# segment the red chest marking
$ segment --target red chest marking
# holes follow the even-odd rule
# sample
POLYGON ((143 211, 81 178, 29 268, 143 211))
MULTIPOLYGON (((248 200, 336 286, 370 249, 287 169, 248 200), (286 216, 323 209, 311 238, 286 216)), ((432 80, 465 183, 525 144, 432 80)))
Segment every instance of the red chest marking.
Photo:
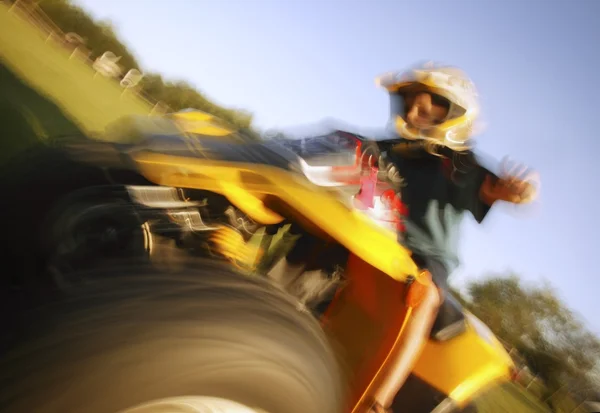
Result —
POLYGON ((453 166, 452 162, 453 161, 448 158, 444 158, 441 163, 442 170, 445 177, 449 179, 451 179, 453 170, 453 166))

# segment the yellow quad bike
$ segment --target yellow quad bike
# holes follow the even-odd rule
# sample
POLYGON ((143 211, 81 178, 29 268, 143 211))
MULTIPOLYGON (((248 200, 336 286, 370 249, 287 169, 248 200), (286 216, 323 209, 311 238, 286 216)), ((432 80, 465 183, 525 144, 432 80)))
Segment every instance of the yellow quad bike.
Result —
MULTIPOLYGON (((5 194, 24 197, 2 215, 11 217, 7 229, 30 243, 5 245, 17 265, 28 265, 31 283, 21 282, 19 295, 29 284, 53 286, 28 297, 29 307, 13 292, 6 295, 21 306, 15 333, 0 342, 0 405, 5 412, 108 412, 367 413, 375 390, 386 380, 389 364, 425 288, 431 288, 407 251, 397 242, 395 232, 375 222, 326 178, 327 174, 352 175, 354 166, 336 169, 312 166, 278 144, 187 133, 144 133, 142 138, 123 145, 76 140, 25 157, 25 165, 36 165, 37 175, 16 169, 4 182, 5 194), (282 241, 270 247, 258 235, 278 233, 282 241), (295 240, 293 247, 276 252, 285 240, 295 240)), ((474 409, 471 402, 484 390, 510 378, 513 362, 489 329, 448 295, 430 338, 409 380, 395 399, 394 412, 450 412, 474 409)))

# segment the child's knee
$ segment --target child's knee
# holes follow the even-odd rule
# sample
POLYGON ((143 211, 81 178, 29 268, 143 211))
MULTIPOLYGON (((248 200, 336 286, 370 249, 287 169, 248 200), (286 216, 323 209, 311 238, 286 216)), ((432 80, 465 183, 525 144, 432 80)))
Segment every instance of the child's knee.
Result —
POLYGON ((437 314, 442 302, 442 297, 441 293, 437 287, 433 284, 428 287, 427 292, 426 292, 420 305, 421 311, 425 311, 429 313, 433 316, 437 314))
POLYGON ((428 291, 425 300, 424 304, 428 307, 429 311, 435 316, 438 312, 440 308, 443 301, 443 293, 437 286, 433 285, 428 291))

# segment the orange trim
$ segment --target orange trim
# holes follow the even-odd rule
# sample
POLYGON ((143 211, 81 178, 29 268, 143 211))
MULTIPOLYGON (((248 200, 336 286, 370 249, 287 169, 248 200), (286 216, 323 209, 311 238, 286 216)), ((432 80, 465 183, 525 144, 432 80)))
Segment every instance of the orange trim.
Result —
MULTIPOLYGON (((364 379, 360 379, 349 401, 347 413, 362 413, 366 402, 376 393, 377 388, 385 378, 386 372, 389 367, 390 360, 397 352, 414 308, 405 305, 405 298, 397 297, 393 301, 399 300, 397 306, 389 309, 398 315, 392 316, 399 322, 395 322, 387 328, 397 330, 394 334, 385 334, 376 345, 377 349, 372 349, 377 353, 376 358, 378 362, 374 365, 370 364, 360 367, 361 372, 366 367, 364 379), (402 320, 397 319, 402 312, 402 320)), ((378 315, 372 313, 378 305, 370 300, 378 300, 377 289, 370 280, 378 275, 379 271, 369 272, 375 269, 352 253, 348 260, 346 271, 347 281, 355 285, 353 287, 345 286, 337 290, 332 301, 321 317, 321 325, 326 329, 334 327, 331 323, 332 313, 337 306, 347 287, 352 289, 351 295, 360 291, 361 302, 356 302, 370 318, 377 319, 378 315)), ((385 290, 392 294, 388 299, 395 295, 391 290, 385 290)), ((405 288, 403 296, 407 293, 405 288)), ((380 284, 379 288, 384 287, 380 284)))
POLYGON ((416 280, 409 286, 406 298, 406 303, 407 307, 411 308, 415 308, 419 306, 423 301, 432 282, 432 278, 430 273, 424 269, 416 280))
POLYGON ((403 334, 409 319, 412 313, 413 307, 409 307, 401 327, 396 338, 392 347, 388 353, 384 361, 371 381, 365 390, 357 403, 353 409, 351 413, 360 413, 359 408, 364 404, 367 397, 375 383, 378 379, 382 371, 387 364, 391 356, 395 351, 398 345, 403 334))

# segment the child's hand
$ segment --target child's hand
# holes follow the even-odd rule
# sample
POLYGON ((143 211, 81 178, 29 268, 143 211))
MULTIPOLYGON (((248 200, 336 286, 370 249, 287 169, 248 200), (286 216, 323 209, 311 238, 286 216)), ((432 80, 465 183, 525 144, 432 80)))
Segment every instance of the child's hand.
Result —
POLYGON ((520 204, 532 202, 537 197, 537 189, 533 182, 539 182, 539 175, 523 165, 510 165, 505 161, 502 176, 494 182, 491 176, 487 176, 481 188, 481 195, 483 200, 490 204, 496 200, 500 200, 517 204, 520 204))

